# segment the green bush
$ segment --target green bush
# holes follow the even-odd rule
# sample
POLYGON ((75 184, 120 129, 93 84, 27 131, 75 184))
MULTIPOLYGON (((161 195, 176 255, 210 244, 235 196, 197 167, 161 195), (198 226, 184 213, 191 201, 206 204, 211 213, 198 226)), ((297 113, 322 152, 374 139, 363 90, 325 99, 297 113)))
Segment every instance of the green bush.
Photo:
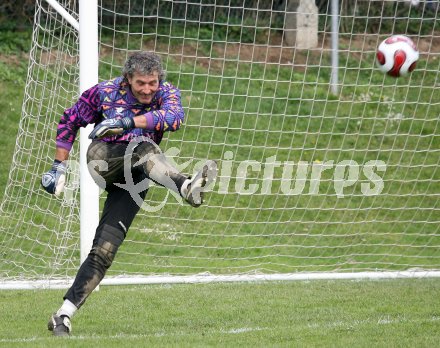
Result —
MULTIPOLYGON (((422 2, 417 6, 411 6, 409 3, 400 1, 340 1, 340 32, 345 33, 376 33, 383 34, 394 33, 428 35, 437 30, 440 30, 440 22, 437 17, 437 11, 436 9, 439 5, 435 2, 422 2)), ((330 30, 331 17, 331 7, 330 0, 318 0, 317 4, 319 8, 320 18, 320 31, 330 30)))

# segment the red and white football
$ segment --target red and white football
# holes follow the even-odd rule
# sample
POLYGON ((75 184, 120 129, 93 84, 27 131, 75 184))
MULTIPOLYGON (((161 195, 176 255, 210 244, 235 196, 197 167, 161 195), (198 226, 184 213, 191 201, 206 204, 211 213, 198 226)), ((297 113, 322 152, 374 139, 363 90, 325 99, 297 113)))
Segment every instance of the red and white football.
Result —
POLYGON ((419 53, 415 44, 410 38, 404 35, 393 35, 382 41, 377 50, 376 57, 376 62, 380 71, 393 77, 406 76, 415 69, 419 57, 419 53))

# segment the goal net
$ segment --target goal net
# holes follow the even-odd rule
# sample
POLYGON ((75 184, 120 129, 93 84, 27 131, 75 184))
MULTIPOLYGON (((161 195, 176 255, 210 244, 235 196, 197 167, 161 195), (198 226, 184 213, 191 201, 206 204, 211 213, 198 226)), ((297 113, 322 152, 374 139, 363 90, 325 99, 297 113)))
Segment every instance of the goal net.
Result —
MULTIPOLYGON (((192 174, 202 160, 215 159, 219 164, 219 176, 203 207, 196 209, 181 204, 162 187, 153 186, 104 280, 185 276, 208 277, 286 275, 400 273, 420 271, 435 275, 440 267, 440 53, 440 27, 438 2, 418 1, 354 1, 333 1, 243 1, 227 0, 193 1, 133 1, 99 0, 99 81, 120 76, 122 65, 129 54, 137 50, 151 50, 161 55, 169 81, 181 89, 186 121, 179 131, 167 134, 160 148, 185 173, 192 174), (390 34, 405 34, 413 39, 421 53, 416 70, 407 77, 394 78, 381 74, 375 66, 376 46, 390 34)), ((47 195, 40 186, 41 174, 49 169, 54 157, 56 128, 60 115, 79 97, 79 36, 77 30, 45 1, 37 0, 28 74, 20 124, 8 182, 1 207, 0 228, 0 278, 2 282, 17 281, 70 282, 80 265, 79 164, 79 141, 75 145, 71 154, 65 194, 58 198, 47 195)), ((78 2, 63 0, 58 2, 74 19, 78 20, 78 2)), ((106 195, 103 191, 100 198, 101 207, 106 195)))

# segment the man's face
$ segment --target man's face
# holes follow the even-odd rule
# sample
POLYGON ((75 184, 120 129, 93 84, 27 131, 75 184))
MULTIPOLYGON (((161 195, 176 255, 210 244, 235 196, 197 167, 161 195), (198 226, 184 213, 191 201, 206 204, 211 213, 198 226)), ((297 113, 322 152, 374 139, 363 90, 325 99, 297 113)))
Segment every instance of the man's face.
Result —
POLYGON ((159 87, 159 78, 157 72, 153 72, 153 74, 149 75, 142 75, 135 72, 132 77, 128 77, 128 81, 130 85, 132 93, 139 102, 143 104, 150 104, 155 94, 159 87))

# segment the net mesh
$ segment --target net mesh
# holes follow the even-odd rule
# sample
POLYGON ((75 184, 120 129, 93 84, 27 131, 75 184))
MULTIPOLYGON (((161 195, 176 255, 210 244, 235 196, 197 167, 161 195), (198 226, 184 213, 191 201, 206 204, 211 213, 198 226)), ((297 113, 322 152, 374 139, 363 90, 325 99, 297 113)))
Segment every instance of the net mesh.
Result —
MULTIPOLYGON (((148 211, 141 209, 109 272, 108 276, 166 274, 218 274, 373 271, 420 269, 439 269, 440 217, 439 61, 440 30, 436 2, 420 1, 419 6, 409 6, 406 2, 358 1, 340 2, 338 28, 338 95, 332 93, 331 5, 326 1, 317 1, 318 12, 314 12, 314 1, 119 1, 101 0, 99 4, 99 79, 104 80, 119 76, 125 59, 135 50, 152 50, 162 56, 168 80, 180 88, 185 112, 185 125, 177 132, 167 134, 160 147, 184 173, 192 174, 204 159, 216 159, 219 164, 219 177, 204 206, 198 209, 182 205, 161 187, 153 186, 147 196, 148 211), (421 51, 417 67, 410 76, 394 79, 380 73, 375 66, 376 47, 385 37, 396 33, 409 35, 421 51), (314 20, 317 33, 314 47, 304 47, 299 41, 307 34, 313 42, 314 20), (291 42, 287 35, 296 33, 296 41, 291 42)), ((0 235, 2 259, 0 277, 8 279, 67 278, 74 276, 79 264, 79 230, 78 143, 73 148, 66 192, 62 198, 49 197, 40 187, 40 177, 50 166, 54 155, 56 126, 62 112, 79 98, 78 33, 44 1, 37 1, 32 48, 21 121, 8 184, 1 207, 0 235)), ((77 2, 60 1, 67 11, 77 18, 77 2)))

